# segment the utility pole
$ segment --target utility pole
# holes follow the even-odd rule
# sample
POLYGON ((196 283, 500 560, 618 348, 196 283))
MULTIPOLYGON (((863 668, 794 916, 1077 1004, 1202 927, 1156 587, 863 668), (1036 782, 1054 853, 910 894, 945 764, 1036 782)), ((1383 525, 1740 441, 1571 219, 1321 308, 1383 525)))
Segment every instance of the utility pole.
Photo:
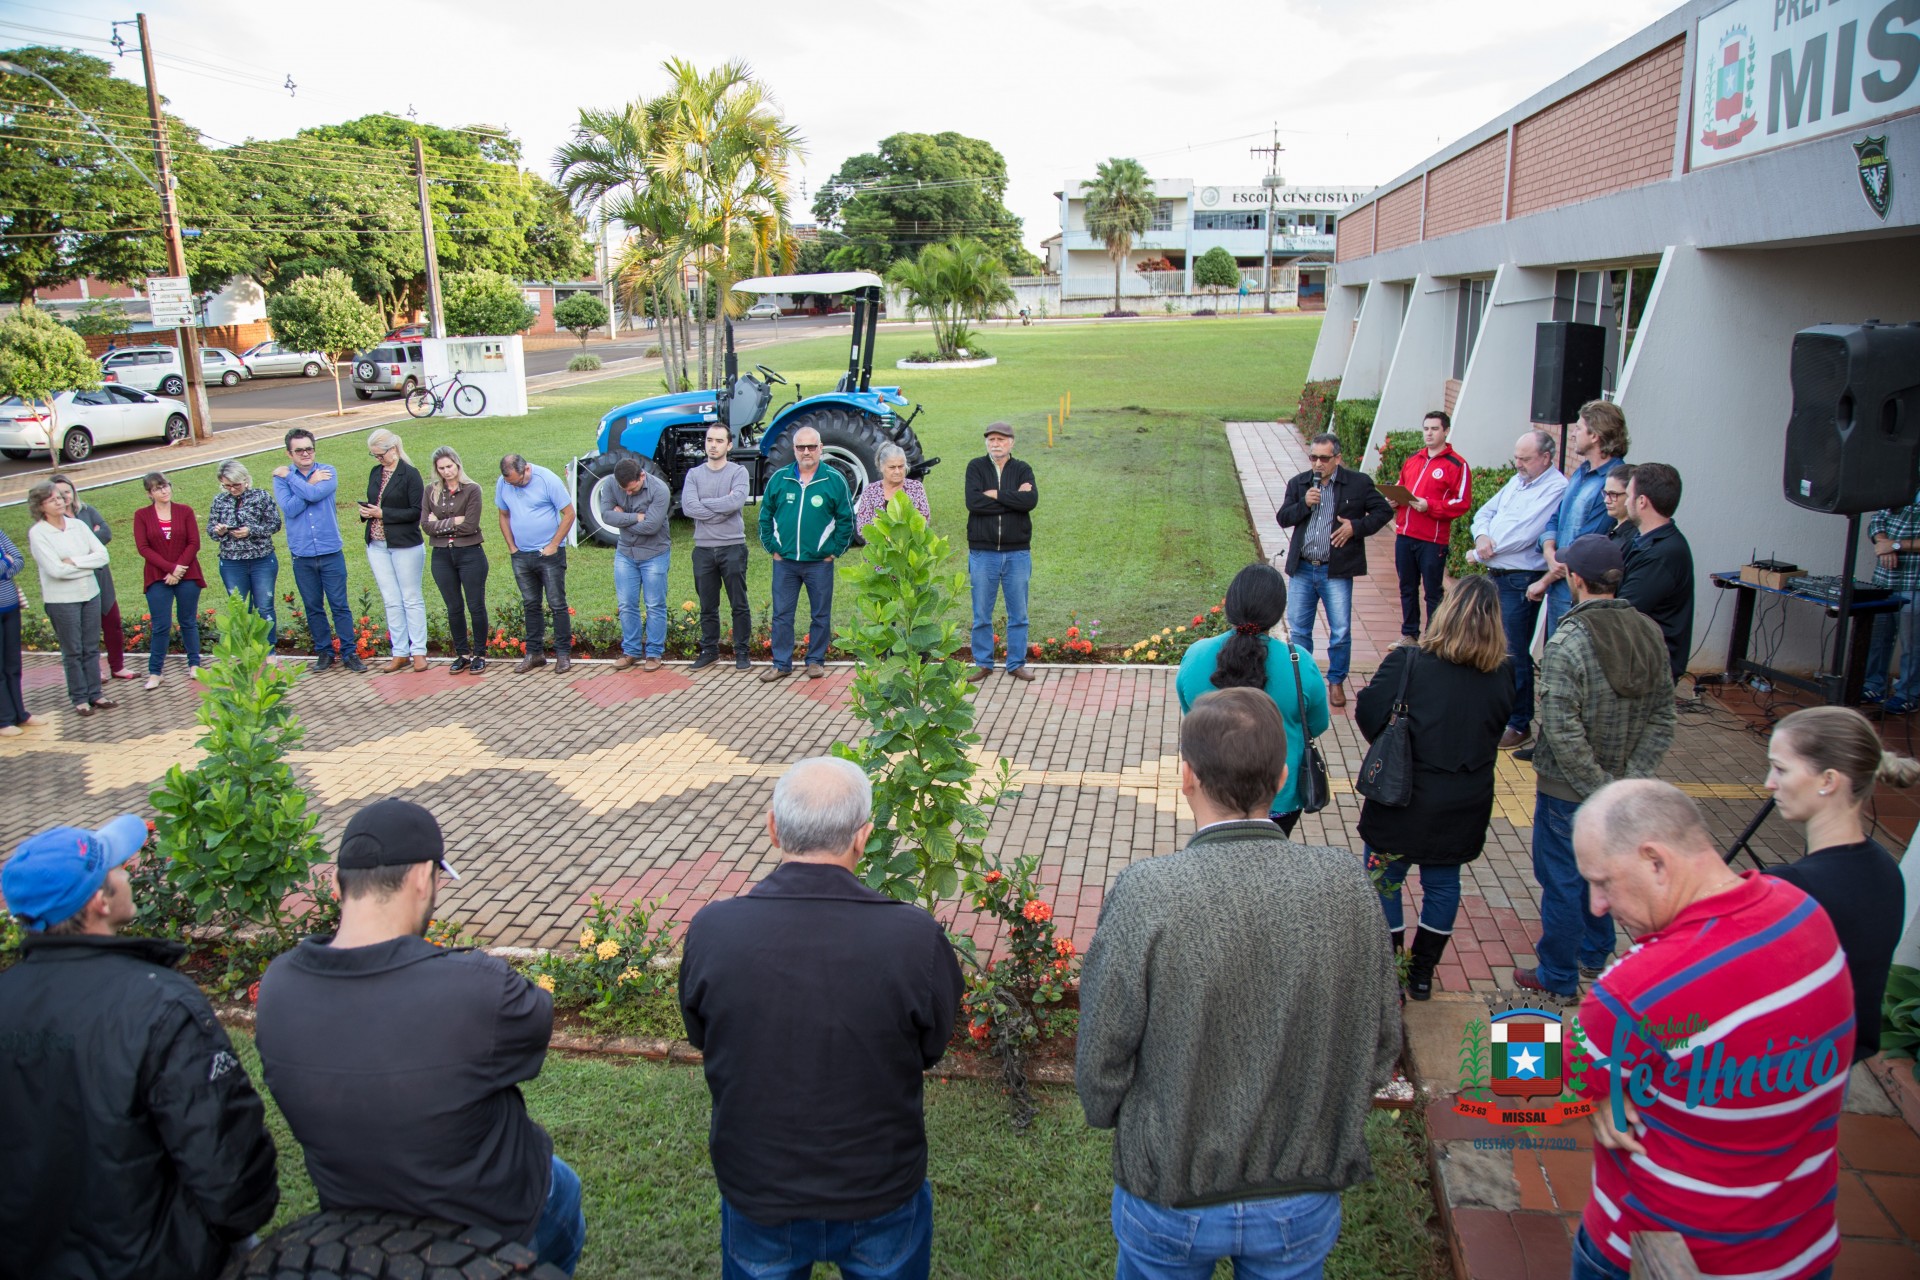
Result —
MULTIPOLYGON (((170 148, 157 90, 150 36, 145 13, 136 14, 158 173, 157 191, 161 203, 169 274, 184 278, 188 274, 170 164, 170 148)), ((195 443, 203 443, 211 437, 211 421, 199 352, 197 328, 189 326, 176 329, 176 341, 185 377, 188 406, 195 443)))
POLYGON ((1276 122, 1270 147, 1249 149, 1253 155, 1267 155, 1269 159, 1268 173, 1261 179, 1266 196, 1265 206, 1266 242, 1263 275, 1263 311, 1269 314, 1273 312, 1272 299, 1273 248, 1278 188, 1283 184, 1278 165, 1278 156, 1284 149, 1279 142, 1276 122))
POLYGON ((418 135, 411 140, 416 171, 418 203, 421 220, 424 246, 431 336, 441 338, 447 337, 438 272, 436 247, 428 196, 423 143, 418 135))

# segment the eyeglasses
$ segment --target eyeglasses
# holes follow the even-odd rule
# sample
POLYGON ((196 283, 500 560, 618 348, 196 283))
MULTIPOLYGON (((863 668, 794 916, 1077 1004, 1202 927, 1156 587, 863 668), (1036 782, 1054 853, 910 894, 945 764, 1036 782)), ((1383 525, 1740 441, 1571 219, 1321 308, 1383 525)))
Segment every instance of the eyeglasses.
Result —
POLYGON ((1621 491, 1603 490, 1603 497, 1605 501, 1623 501, 1627 496, 1626 491, 1621 491))
POLYGON ((1336 460, 1339 456, 1338 454, 1315 454, 1311 453, 1307 456, 1311 462, 1328 462, 1336 460))
POLYGON ((295 455, 309 454, 313 454, 315 450, 313 446, 307 446, 305 447, 294 447, 288 451, 295 455))
POLYGON ((793 447, 797 451, 819 451, 822 446, 818 444, 797 444, 793 447))

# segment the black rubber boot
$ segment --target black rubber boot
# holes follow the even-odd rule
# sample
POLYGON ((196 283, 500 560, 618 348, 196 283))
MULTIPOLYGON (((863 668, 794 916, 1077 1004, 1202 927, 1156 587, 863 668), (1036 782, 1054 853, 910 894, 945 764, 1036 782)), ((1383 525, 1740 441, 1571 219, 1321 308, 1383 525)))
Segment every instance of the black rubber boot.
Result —
POLYGON ((1431 998, 1434 971, 1447 946, 1450 935, 1431 931, 1423 927, 1416 932, 1410 951, 1411 958, 1408 975, 1408 993, 1414 1000, 1425 1001, 1431 998))

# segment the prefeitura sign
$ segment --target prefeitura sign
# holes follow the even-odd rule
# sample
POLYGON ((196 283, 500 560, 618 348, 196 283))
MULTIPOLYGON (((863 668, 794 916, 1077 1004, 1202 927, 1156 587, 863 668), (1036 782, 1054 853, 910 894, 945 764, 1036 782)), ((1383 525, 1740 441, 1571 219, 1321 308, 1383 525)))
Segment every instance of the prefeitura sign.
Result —
POLYGON ((187 277, 147 277, 147 296, 153 324, 163 327, 192 326, 197 322, 190 283, 187 277))
POLYGON ((1840 4, 1827 0, 1737 0, 1698 22, 1688 138, 1691 168, 1700 168, 1831 133, 1849 130, 1920 106, 1920 8, 1911 0, 1882 0, 1840 4))

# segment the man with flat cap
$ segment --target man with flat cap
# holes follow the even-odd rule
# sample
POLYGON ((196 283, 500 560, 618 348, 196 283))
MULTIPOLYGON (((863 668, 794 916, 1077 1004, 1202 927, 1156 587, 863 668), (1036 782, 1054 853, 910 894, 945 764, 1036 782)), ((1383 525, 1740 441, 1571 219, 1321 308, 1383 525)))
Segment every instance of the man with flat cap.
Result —
POLYGON ((482 1227, 527 1244, 545 1261, 572 1273, 585 1240, 579 1178, 555 1155, 547 1132, 529 1118, 518 1085, 539 1075, 552 1029, 552 998, 496 958, 470 948, 442 948, 426 941, 440 875, 458 879, 445 859, 441 830, 426 808, 392 797, 364 807, 348 822, 337 861, 342 923, 337 934, 306 939, 273 962, 260 985, 255 1033, 266 1080, 303 1149, 322 1209, 380 1208, 482 1227))
POLYGON ((143 819, 129 813, 94 831, 64 826, 42 832, 22 843, 0 871, 6 907, 28 930, 19 961, 0 975, 0 1128, 6 1151, 0 1167, 0 1275, 48 1280, 103 1276, 196 1280, 222 1273, 233 1251, 270 1220, 279 1198, 274 1147, 265 1127, 263 1106, 203 993, 174 967, 186 950, 176 941, 116 936, 136 914, 125 864, 149 835, 143 819))
POLYGON ((1014 429, 1006 422, 994 422, 984 431, 987 453, 969 462, 965 475, 965 499, 968 512, 969 573, 972 598, 971 646, 974 669, 967 678, 977 684, 991 673, 994 663, 993 613, 997 598, 1004 598, 1007 618, 1006 674, 1020 681, 1032 681, 1035 676, 1026 667, 1028 652, 1028 590, 1031 577, 1031 512, 1037 507, 1038 497, 1032 466, 1013 457, 1014 429))

